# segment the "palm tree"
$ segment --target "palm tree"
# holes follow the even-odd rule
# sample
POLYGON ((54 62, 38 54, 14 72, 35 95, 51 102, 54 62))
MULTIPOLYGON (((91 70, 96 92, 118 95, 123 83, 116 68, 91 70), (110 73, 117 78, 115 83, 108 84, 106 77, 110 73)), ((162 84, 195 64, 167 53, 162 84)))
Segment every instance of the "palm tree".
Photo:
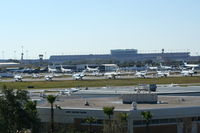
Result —
POLYGON ((118 124, 119 128, 118 128, 120 132, 121 133, 127 133, 127 122, 128 114, 126 113, 119 113, 117 116, 118 124))
POLYGON ((95 117, 90 117, 86 118, 85 122, 89 124, 89 133, 93 132, 91 130, 92 125, 91 127, 92 123, 93 123, 97 121, 95 117))
POLYGON ((114 107, 113 106, 109 107, 111 106, 106 106, 108 107, 103 107, 104 114, 106 114, 107 115, 109 120, 108 124, 108 126, 106 121, 105 120, 106 124, 104 125, 104 129, 105 131, 103 132, 108 133, 112 132, 111 119, 111 115, 113 115, 114 111, 114 107))
POLYGON ((103 107, 104 115, 105 113, 108 117, 110 121, 111 118, 111 115, 113 115, 114 109, 116 107, 111 106, 113 107, 106 106, 108 107, 103 107))
POLYGON ((54 112, 53 105, 56 99, 56 96, 50 95, 47 96, 47 100, 51 105, 51 133, 53 133, 54 127, 54 112))
POLYGON ((120 113, 119 112, 118 117, 120 120, 121 121, 127 121, 128 114, 126 113, 120 113))
POLYGON ((152 118, 153 117, 150 111, 145 111, 147 112, 141 112, 141 114, 143 118, 144 120, 145 118, 146 128, 146 132, 148 133, 149 131, 149 125, 150 121, 152 118))

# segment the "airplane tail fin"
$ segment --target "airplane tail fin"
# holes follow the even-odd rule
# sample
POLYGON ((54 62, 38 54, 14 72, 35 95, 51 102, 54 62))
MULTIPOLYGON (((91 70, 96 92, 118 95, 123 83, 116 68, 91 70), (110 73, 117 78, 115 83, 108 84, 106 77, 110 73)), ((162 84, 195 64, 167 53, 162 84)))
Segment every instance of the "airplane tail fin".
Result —
POLYGON ((119 72, 119 66, 116 70, 116 72, 119 72))
POLYGON ((147 73, 147 70, 145 70, 145 73, 147 73))
POLYGON ((81 75, 84 75, 86 71, 87 70, 83 70, 81 73, 81 75))
POLYGON ((192 67, 192 71, 194 71, 194 67, 192 67))

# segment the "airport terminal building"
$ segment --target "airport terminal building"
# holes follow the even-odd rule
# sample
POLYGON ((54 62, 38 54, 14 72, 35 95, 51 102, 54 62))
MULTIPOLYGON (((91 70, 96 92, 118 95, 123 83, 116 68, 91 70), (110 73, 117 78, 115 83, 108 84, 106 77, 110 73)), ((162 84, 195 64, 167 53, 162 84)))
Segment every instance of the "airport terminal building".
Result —
POLYGON ((142 61, 149 60, 161 62, 170 60, 171 61, 186 61, 191 59, 190 52, 164 52, 164 49, 162 49, 161 53, 138 53, 138 50, 136 49, 114 49, 116 50, 111 50, 110 54, 98 54, 80 55, 51 55, 49 61, 53 63, 62 63, 68 61, 73 61, 90 60, 94 60, 92 61, 99 60, 113 60, 121 62, 130 61, 142 61))

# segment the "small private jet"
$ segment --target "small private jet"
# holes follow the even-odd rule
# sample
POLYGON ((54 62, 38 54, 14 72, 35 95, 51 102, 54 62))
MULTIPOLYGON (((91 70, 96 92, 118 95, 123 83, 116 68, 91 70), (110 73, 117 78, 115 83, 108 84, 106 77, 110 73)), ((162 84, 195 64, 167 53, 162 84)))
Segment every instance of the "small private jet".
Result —
POLYGON ((87 70, 84 70, 80 73, 76 73, 71 76, 76 80, 83 80, 84 75, 85 77, 85 71, 87 70))
POLYGON ((165 70, 171 70, 173 68, 170 66, 163 66, 161 62, 160 64, 160 69, 165 70))
POLYGON ((185 61, 184 63, 184 67, 191 68, 199 67, 199 65, 197 64, 187 64, 185 61))
POLYGON ((119 67, 116 71, 108 72, 104 73, 104 76, 107 76, 109 80, 110 79, 116 79, 117 77, 118 76, 122 73, 119 71, 119 67))
POLYGON ((48 67, 48 71, 49 73, 53 73, 57 72, 57 69, 55 68, 51 68, 49 65, 48 67))
POLYGON ((186 70, 182 69, 181 74, 184 76, 193 76, 195 72, 194 71, 194 66, 192 69, 186 70))
POLYGON ((94 68, 90 68, 87 64, 86 69, 88 72, 98 72, 99 71, 99 67, 94 68))
POLYGON ((59 93, 61 95, 68 95, 75 92, 79 91, 80 89, 75 88, 72 88, 68 89, 60 90, 59 93))
POLYGON ((145 78, 147 74, 147 70, 143 71, 136 71, 135 76, 139 78, 145 78))
POLYGON ((152 70, 158 70, 158 68, 159 67, 155 66, 150 65, 150 67, 147 63, 146 67, 147 69, 152 70))
POLYGON ((157 75, 156 73, 157 77, 168 77, 170 75, 170 71, 157 71, 157 75))
POLYGON ((63 68, 62 64, 61 67, 61 72, 64 73, 71 73, 73 71, 71 69, 67 69, 63 68))
POLYGON ((116 79, 116 77, 120 74, 116 72, 107 72, 103 74, 108 77, 110 79, 116 79))
POLYGON ((54 76, 55 75, 51 74, 49 75, 45 75, 45 77, 44 77, 46 81, 52 81, 54 76))
POLYGON ((14 78, 15 82, 22 82, 23 77, 21 76, 23 75, 15 75, 14 78))

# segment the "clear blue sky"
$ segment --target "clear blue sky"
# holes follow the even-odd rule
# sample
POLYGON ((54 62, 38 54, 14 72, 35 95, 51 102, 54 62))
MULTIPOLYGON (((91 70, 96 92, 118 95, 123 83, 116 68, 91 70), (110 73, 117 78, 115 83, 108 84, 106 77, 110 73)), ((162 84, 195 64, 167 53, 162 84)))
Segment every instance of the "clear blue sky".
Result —
POLYGON ((155 50, 159 51, 163 48, 170 50, 186 51, 188 49, 195 54, 200 54, 200 0, 2 0, 0 3, 0 44, 1 48, 0 58, 19 58, 20 56, 21 48, 22 44, 24 48, 25 58, 38 58, 38 53, 46 54, 46 58, 53 54, 87 54, 91 53, 95 54, 104 53, 109 53, 110 49, 125 49, 133 48, 145 51, 155 50))

